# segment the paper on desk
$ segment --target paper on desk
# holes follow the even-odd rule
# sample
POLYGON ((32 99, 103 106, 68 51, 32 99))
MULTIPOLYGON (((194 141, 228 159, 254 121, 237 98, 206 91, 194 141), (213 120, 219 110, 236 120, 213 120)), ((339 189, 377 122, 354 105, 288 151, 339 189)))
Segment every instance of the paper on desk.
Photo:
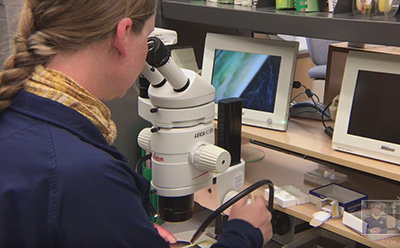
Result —
POLYGON ((182 248, 192 248, 196 247, 205 248, 209 248, 215 243, 208 241, 204 241, 197 243, 197 244, 185 246, 182 248))
POLYGON ((171 54, 173 61, 181 68, 192 70, 192 71, 196 72, 200 71, 199 70, 195 57, 195 54, 193 48, 181 48, 179 49, 172 49, 171 54))

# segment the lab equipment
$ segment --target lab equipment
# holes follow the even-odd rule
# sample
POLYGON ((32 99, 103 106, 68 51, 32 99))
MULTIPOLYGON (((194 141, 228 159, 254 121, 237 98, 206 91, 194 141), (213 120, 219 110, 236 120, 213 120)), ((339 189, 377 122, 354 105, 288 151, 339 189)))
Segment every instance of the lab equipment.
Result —
POLYGON ((216 113, 218 113, 217 109, 217 105, 220 100, 233 97, 238 97, 242 99, 243 105, 242 123, 244 124, 283 131, 286 131, 289 112, 289 104, 291 97, 294 74, 298 51, 299 42, 266 39, 209 33, 207 33, 205 44, 202 68, 202 78, 208 83, 213 85, 216 90, 215 97, 216 113))
POLYGON ((332 147, 337 150, 360 155, 393 163, 400 164, 400 133, 397 131, 400 124, 400 116, 394 112, 400 108, 400 99, 397 93, 400 89, 400 74, 398 69, 400 65, 400 55, 366 52, 350 51, 347 58, 343 78, 335 124, 332 147))
POLYGON ((152 167, 152 179, 151 184, 152 192, 159 195, 159 212, 161 219, 173 222, 183 221, 191 218, 193 205, 193 193, 211 184, 215 173, 222 173, 226 171, 230 164, 231 157, 228 151, 214 145, 215 134, 214 129, 214 87, 203 80, 193 71, 179 68, 171 58, 169 51, 159 38, 151 36, 148 40, 149 53, 142 74, 149 82, 148 96, 139 96, 139 116, 152 123, 152 127, 143 129, 138 136, 138 143, 141 148, 152 153, 151 163, 152 167))
POLYGON ((273 183, 265 178, 238 193, 244 185, 244 161, 232 165, 230 153, 224 149, 214 145, 215 136, 213 119, 215 114, 214 103, 215 88, 192 71, 179 68, 172 60, 168 50, 159 38, 151 37, 148 40, 149 51, 146 64, 142 74, 149 84, 149 88, 147 92, 142 89, 138 100, 139 116, 152 123, 153 127, 143 129, 138 136, 138 143, 141 148, 151 153, 152 172, 151 191, 159 196, 159 210, 160 218, 166 221, 174 222, 185 221, 192 217, 194 193, 214 184, 218 186, 216 191, 219 196, 217 201, 220 206, 206 219, 193 236, 192 241, 196 240, 211 220, 238 200, 259 187, 267 184, 270 189, 268 208, 273 214, 272 223, 274 231, 278 233, 287 232, 288 222, 282 221, 282 216, 273 211, 273 183))
POLYGON ((290 112, 290 117, 296 117, 312 119, 317 120, 322 120, 322 116, 325 120, 330 120, 330 114, 329 109, 325 109, 326 107, 323 103, 315 101, 306 100, 304 101, 298 102, 291 105, 290 107, 289 114, 290 112))
POLYGON ((329 198, 338 201, 340 206, 342 210, 349 212, 353 212, 357 211, 361 209, 361 201, 369 199, 367 195, 333 183, 327 185, 316 188, 309 191, 311 203, 318 205, 320 201, 329 198))

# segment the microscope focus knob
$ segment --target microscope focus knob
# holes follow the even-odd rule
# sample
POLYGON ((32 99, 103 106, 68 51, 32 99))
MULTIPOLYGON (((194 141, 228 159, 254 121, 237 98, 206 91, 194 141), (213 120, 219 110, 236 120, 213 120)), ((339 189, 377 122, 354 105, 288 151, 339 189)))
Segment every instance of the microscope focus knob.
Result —
POLYGON ((196 152, 191 153, 192 161, 193 165, 200 169, 217 172, 218 173, 222 173, 226 171, 230 165, 231 161, 231 157, 229 153, 224 149, 214 145, 210 144, 202 144, 194 151, 196 152))
POLYGON ((151 128, 144 128, 138 135, 137 141, 139 146, 146 151, 151 151, 150 144, 151 137, 152 133, 151 128))

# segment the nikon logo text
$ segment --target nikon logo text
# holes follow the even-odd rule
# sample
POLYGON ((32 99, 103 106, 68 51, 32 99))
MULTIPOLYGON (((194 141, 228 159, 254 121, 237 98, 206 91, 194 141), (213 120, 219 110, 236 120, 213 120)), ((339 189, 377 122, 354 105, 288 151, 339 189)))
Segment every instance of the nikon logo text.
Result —
POLYGON ((387 146, 381 146, 381 150, 387 150, 385 151, 395 152, 395 149, 393 148, 391 148, 387 146))

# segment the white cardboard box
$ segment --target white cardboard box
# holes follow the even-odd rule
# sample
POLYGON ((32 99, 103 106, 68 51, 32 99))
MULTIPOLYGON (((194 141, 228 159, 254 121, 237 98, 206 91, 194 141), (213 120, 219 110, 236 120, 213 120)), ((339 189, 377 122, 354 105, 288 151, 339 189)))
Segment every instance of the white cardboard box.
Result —
POLYGON ((379 234, 367 234, 367 229, 368 225, 362 219, 361 215, 361 211, 357 211, 355 212, 350 213, 348 212, 344 212, 343 214, 342 223, 348 227, 363 235, 369 239, 375 241, 389 238, 400 235, 395 233, 379 234))
POLYGON ((361 211, 358 211, 351 213, 344 211, 342 221, 343 224, 347 226, 361 234, 365 234, 367 231, 367 225, 361 218, 361 211))
MULTIPOLYGON (((282 187, 274 186, 274 202, 284 208, 289 207, 295 206, 301 204, 310 203, 310 196, 302 192, 298 189, 291 185, 287 185, 285 186, 280 186, 282 187)), ((265 197, 267 197, 268 199, 269 193, 269 189, 265 189, 265 197)))

